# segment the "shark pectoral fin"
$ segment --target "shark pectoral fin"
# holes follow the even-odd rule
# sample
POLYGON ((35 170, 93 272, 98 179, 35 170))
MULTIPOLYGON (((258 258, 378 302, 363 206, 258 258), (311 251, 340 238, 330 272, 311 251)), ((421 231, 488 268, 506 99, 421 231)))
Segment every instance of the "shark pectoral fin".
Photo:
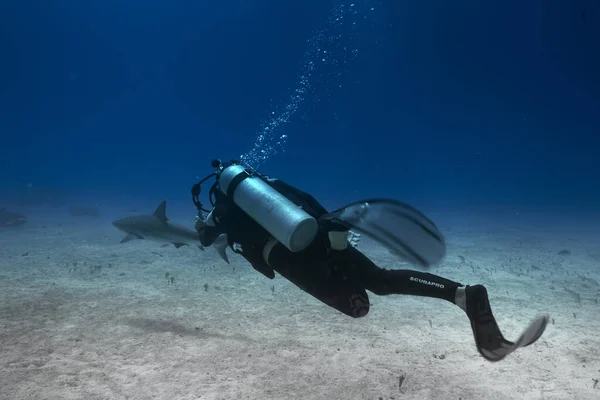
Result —
POLYGON ((119 242, 121 243, 125 243, 132 240, 139 239, 144 239, 136 235, 132 234, 128 234, 119 242))
POLYGON ((187 243, 172 242, 173 244, 177 249, 183 246, 187 245, 187 243))
POLYGON ((216 240, 214 241, 213 246, 217 251, 217 252, 221 257, 227 264, 230 264, 226 251, 226 249, 228 245, 228 240, 226 235, 224 234, 218 236, 216 240))
POLYGON ((230 264, 226 251, 227 246, 222 246, 224 247, 215 247, 218 253, 224 261, 228 264, 230 264))
POLYGON ((196 246, 200 249, 200 250, 205 251, 204 245, 203 247, 200 243, 199 245, 196 246))

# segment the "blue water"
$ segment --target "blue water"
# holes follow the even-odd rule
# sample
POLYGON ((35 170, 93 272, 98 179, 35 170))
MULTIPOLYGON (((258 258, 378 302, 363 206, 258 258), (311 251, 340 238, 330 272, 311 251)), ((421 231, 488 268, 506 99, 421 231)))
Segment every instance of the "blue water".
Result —
MULTIPOLYGON (((391 350, 377 348, 378 367, 364 357, 376 343, 407 343, 417 335, 427 350, 448 351, 450 364, 432 369, 434 389, 411 374, 413 398, 482 398, 481 377, 489 371, 468 369, 479 363, 466 318, 460 325, 435 302, 378 297, 374 320, 347 323, 280 278, 274 285, 239 260, 222 270, 215 254, 194 249, 176 250, 146 243, 119 246, 120 234, 109 224, 112 219, 135 213, 150 214, 163 199, 169 201, 168 216, 191 228, 196 212, 190 198, 190 187, 211 171, 211 159, 238 160, 307 191, 331 210, 360 199, 386 196, 412 204, 436 220, 450 244, 447 260, 435 272, 471 284, 480 282, 489 286, 513 338, 529 318, 548 311, 558 321, 554 332, 575 327, 572 333, 549 334, 529 355, 530 375, 510 375, 522 359, 515 356, 504 380, 520 379, 522 397, 494 388, 499 398, 595 398, 592 379, 599 379, 594 329, 586 322, 597 321, 600 194, 600 2, 592 0, 399 1, 395 0, 215 1, 18 0, 0 2, 0 207, 28 216, 28 223, 18 228, 0 226, 0 336, 11 359, 0 358, 0 369, 10 369, 10 398, 38 397, 49 386, 61 393, 95 393, 90 376, 99 381, 105 398, 146 398, 162 387, 159 398, 195 398, 176 371, 212 371, 203 358, 181 367, 179 353, 161 352, 173 341, 184 354, 213 354, 221 374, 234 367, 241 386, 221 375, 217 383, 194 379, 198 393, 208 388, 229 398, 244 398, 237 391, 266 386, 267 378, 227 359, 260 343, 264 321, 274 324, 263 334, 278 343, 279 358, 300 369, 273 368, 285 384, 263 398, 289 398, 280 394, 307 386, 306 398, 353 398, 345 391, 349 375, 362 399, 383 392, 397 395, 395 360, 383 360, 391 350), (327 367, 337 357, 357 363, 354 375, 327 367), (338 355, 324 338, 346 341, 345 355, 338 355), (227 339, 233 329, 229 352, 203 346, 227 339), (88 375, 79 375, 79 361, 91 369, 97 360, 107 361, 88 375), (97 210, 101 217, 75 215, 74 206, 97 210), (301 369, 307 353, 313 366, 323 366, 313 374, 301 369), (165 286, 164 271, 177 275, 178 287, 165 286), (436 315, 442 318, 432 336, 412 333, 437 325, 436 315), (545 382, 522 389, 547 370, 545 382), (29 343, 48 343, 54 355, 29 343), (33 387, 28 373, 43 375, 33 387), (248 343, 235 340, 248 331, 248 343), (120 371, 131 359, 132 371, 120 371), (376 376, 360 372, 376 368, 376 376)), ((419 344, 403 348, 407 368, 429 368, 419 344)), ((379 266, 401 268, 389 253, 368 247, 379 266)), ((270 341, 255 358, 272 366, 270 341)))
POLYGON ((492 1, 484 7, 477 2, 428 1, 423 3, 378 1, 232 2, 203 2, 23 1, 2 4, 0 46, 3 55, 0 69, 1 195, 16 195, 28 186, 60 190, 64 195, 156 197, 185 197, 196 178, 209 172, 211 158, 232 159, 251 151, 266 126, 276 131, 259 150, 273 151, 260 164, 260 170, 300 186, 331 206, 364 197, 387 196, 433 207, 501 206, 540 209, 597 209, 600 190, 594 183, 600 170, 596 155, 599 149, 600 99, 599 7, 595 1, 541 2, 492 1))

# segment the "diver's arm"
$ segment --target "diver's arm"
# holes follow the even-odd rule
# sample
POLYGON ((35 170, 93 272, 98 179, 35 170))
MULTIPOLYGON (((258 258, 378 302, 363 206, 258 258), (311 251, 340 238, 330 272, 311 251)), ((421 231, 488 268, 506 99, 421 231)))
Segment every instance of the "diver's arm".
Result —
POLYGON ((313 196, 295 187, 288 184, 281 180, 267 177, 265 175, 266 182, 272 186, 276 190, 293 202, 302 206, 305 211, 317 218, 328 213, 328 210, 323 207, 313 196))

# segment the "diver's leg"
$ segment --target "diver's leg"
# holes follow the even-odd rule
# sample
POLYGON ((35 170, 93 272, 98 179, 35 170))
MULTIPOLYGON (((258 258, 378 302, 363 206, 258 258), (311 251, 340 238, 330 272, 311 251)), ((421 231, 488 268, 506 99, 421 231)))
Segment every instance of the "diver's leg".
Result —
POLYGON ((410 270, 387 270, 379 267, 357 249, 349 247, 345 250, 340 252, 332 252, 332 257, 340 259, 335 263, 347 272, 350 279, 361 281, 366 289, 378 295, 385 295, 396 294, 422 296, 442 299, 455 304, 457 290, 462 284, 433 274, 410 270))
MULTIPOLYGON (((477 348, 480 354, 489 361, 498 361, 515 349, 515 345, 504 338, 493 315, 486 288, 482 285, 466 286, 436 275, 409 270, 387 270, 380 268, 359 251, 353 248, 348 248, 346 260, 349 273, 354 274, 354 279, 359 279, 365 283, 365 288, 378 295, 401 294, 431 297, 446 300, 460 307, 467 315, 470 321, 477 348)), ((520 346, 531 344, 542 334, 546 324, 542 324, 527 344, 520 344, 520 346)))
POLYGON ((456 290, 463 285, 461 284, 433 274, 410 270, 391 270, 379 269, 378 271, 374 271, 364 280, 366 289, 378 295, 401 294, 430 297, 442 299, 455 304, 456 290))
POLYGON ((293 253, 278 242, 269 249, 265 258, 271 268, 303 290, 324 303, 349 316, 356 318, 365 316, 369 311, 370 305, 367 293, 362 285, 358 282, 344 279, 343 275, 332 270, 326 259, 310 248, 305 251, 293 253))

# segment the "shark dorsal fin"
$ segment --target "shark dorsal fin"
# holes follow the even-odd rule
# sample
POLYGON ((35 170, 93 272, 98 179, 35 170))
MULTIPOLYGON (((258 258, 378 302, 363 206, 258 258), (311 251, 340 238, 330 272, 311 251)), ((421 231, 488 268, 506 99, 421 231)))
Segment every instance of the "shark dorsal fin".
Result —
POLYGON ((168 221, 168 219, 166 215, 166 201, 162 201, 159 205, 153 214, 156 217, 160 220, 164 222, 168 221))

